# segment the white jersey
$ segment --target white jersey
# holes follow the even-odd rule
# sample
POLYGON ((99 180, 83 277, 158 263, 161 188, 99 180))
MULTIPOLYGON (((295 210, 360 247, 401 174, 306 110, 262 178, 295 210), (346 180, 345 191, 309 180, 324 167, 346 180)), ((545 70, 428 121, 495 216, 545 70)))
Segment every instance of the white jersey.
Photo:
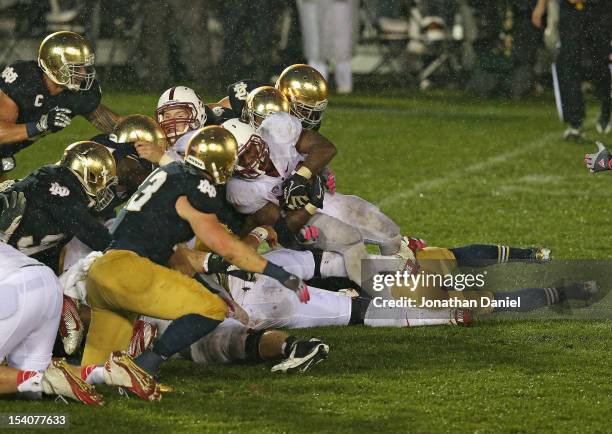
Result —
POLYGON ((36 260, 23 254, 13 247, 11 245, 0 242, 0 281, 6 278, 17 271, 24 266, 33 265, 38 265, 41 263, 36 260))
POLYGON ((295 116, 282 112, 278 112, 270 115, 263 121, 257 132, 269 148, 271 161, 282 179, 286 178, 294 171, 296 167, 305 158, 298 151, 296 147, 302 131, 302 126, 299 120, 295 116))
POLYGON ((185 154, 187 147, 188 141, 200 130, 192 130, 182 135, 174 144, 170 150, 173 151, 180 156, 181 160, 185 154))
POLYGON ((226 198, 241 214, 252 214, 260 209, 270 201, 278 206, 282 191, 282 183, 296 168, 298 164, 304 160, 304 156, 299 153, 296 146, 302 131, 302 126, 297 118, 287 113, 282 112, 272 114, 265 119, 262 124, 254 133, 260 135, 263 141, 267 144, 270 155, 270 159, 280 176, 274 177, 263 175, 253 179, 247 179, 236 177, 230 178, 227 184, 226 198))
POLYGON ((282 194, 282 179, 265 175, 262 175, 254 179, 245 179, 237 177, 232 177, 227 181, 226 196, 227 201, 240 213, 250 215, 254 213, 270 202, 279 205, 279 201, 282 194))

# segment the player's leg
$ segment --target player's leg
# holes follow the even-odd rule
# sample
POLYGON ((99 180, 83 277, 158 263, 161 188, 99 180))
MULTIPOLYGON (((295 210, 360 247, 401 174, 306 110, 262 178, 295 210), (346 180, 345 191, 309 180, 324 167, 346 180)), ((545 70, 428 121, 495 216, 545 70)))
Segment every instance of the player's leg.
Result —
POLYGON ((362 286, 361 261, 367 258, 367 252, 360 231, 356 228, 328 215, 320 213, 316 213, 310 220, 309 223, 319 228, 320 237, 316 243, 310 247, 326 251, 330 251, 339 253, 343 256, 347 273, 350 279, 362 286))
POLYGON ((523 248, 502 245, 472 244, 464 246, 449 249, 453 254, 456 260, 458 266, 484 266, 498 263, 513 262, 534 262, 539 263, 551 261, 550 250, 546 248, 537 247, 523 248))
POLYGON ((7 356, 9 366, 24 370, 42 371, 50 365, 53 346, 57 333, 62 303, 62 294, 56 275, 47 267, 41 266, 25 267, 20 274, 24 275, 23 308, 20 328, 24 324, 31 324, 30 331, 12 351, 7 356))
POLYGON ((326 195, 324 201, 324 205, 321 212, 327 214, 359 229, 366 243, 378 245, 382 255, 388 255, 396 254, 399 249, 401 239, 400 230, 397 224, 380 211, 378 207, 363 199, 357 196, 338 193, 332 195, 326 195))
MULTIPOLYGON (((211 292, 196 281, 178 272, 156 264, 131 252, 115 250, 107 253, 93 264, 88 274, 88 299, 92 307, 100 307, 117 311, 135 312, 158 318, 174 320, 152 349, 141 354, 135 362, 149 373, 155 372, 163 361, 204 336, 215 328, 227 315, 227 306, 221 298, 211 292)), ((115 348, 128 348, 131 326, 121 346, 115 348)))
POLYGON ((61 291, 56 277, 50 268, 42 266, 29 266, 22 269, 0 282, 0 343, 0 361, 6 357, 9 366, 0 366, 0 394, 20 392, 25 397, 34 398, 39 397, 42 393, 66 396, 88 404, 102 404, 102 397, 72 373, 63 360, 55 360, 51 363, 51 355, 59 321, 61 305, 61 291))

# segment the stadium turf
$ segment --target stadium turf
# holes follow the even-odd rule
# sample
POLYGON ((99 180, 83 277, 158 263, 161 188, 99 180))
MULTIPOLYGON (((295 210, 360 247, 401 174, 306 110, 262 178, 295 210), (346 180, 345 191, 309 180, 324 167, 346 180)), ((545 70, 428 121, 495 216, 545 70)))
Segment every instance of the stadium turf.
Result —
MULTIPOLYGON (((427 327, 408 329, 335 328, 295 331, 300 335, 322 336, 331 346, 330 358, 305 375, 272 375, 266 365, 198 366, 182 361, 172 362, 162 368, 162 380, 177 389, 156 405, 120 397, 115 390, 99 387, 109 401, 104 408, 90 408, 74 403, 0 401, 0 413, 69 413, 72 428, 95 431, 166 432, 206 431, 211 432, 573 432, 610 432, 612 323, 608 321, 553 320, 513 321, 483 320, 469 328, 427 327)), ((339 191, 359 195, 375 203, 399 223, 404 233, 421 236, 434 246, 455 246, 476 242, 549 246, 557 259, 599 259, 612 257, 608 194, 612 180, 607 175, 591 176, 582 165, 583 156, 595 146, 563 142, 552 98, 519 103, 475 100, 444 92, 421 96, 406 95, 333 97, 321 131, 335 143, 340 151, 333 163, 339 191)), ((92 136, 95 130, 80 119, 64 132, 48 137, 19 155, 17 175, 23 175, 41 164, 57 161, 65 144, 92 136)), ((106 94, 103 101, 123 114, 152 112, 156 95, 106 94)), ((586 133, 598 139, 591 120, 586 133)))

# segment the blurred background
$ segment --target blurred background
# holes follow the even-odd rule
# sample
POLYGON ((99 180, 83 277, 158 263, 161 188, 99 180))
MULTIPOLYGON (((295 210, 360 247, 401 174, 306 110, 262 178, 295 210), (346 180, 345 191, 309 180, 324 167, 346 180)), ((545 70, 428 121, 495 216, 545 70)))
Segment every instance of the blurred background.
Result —
POLYGON ((373 89, 406 87, 426 91, 433 88, 459 89, 483 97, 501 96, 516 99, 539 93, 549 85, 549 66, 555 54, 554 10, 549 10, 549 22, 542 30, 531 25, 531 14, 536 0, 322 0, 275 1, 271 0, 164 0, 160 1, 78 0, 0 0, 0 66, 18 59, 35 59, 40 41, 47 33, 64 29, 85 34, 95 45, 96 65, 103 86, 156 92, 178 82, 194 82, 218 90, 244 77, 271 81, 286 65, 306 61, 329 76, 332 89, 339 93, 373 89))

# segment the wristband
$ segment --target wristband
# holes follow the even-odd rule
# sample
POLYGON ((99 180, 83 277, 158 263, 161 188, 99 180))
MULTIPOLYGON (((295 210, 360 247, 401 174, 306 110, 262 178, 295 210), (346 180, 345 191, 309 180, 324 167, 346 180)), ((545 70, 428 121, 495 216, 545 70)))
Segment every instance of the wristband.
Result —
POLYGON ((37 127, 37 121, 33 121, 25 124, 28 138, 31 138, 41 134, 37 127))
POLYGON ((318 210, 318 208, 314 205, 310 203, 307 203, 304 208, 310 215, 314 215, 318 210))
POLYGON ((257 239, 258 244, 260 244, 268 238, 268 232, 265 228, 261 227, 255 227, 249 234, 257 239))
POLYGON ((280 282, 284 282, 291 278, 292 275, 279 266, 269 261, 268 261, 262 273, 263 274, 276 280, 280 282))
POLYGON ((312 175, 312 171, 307 167, 302 165, 295 173, 303 177, 308 180, 311 179, 312 175))

